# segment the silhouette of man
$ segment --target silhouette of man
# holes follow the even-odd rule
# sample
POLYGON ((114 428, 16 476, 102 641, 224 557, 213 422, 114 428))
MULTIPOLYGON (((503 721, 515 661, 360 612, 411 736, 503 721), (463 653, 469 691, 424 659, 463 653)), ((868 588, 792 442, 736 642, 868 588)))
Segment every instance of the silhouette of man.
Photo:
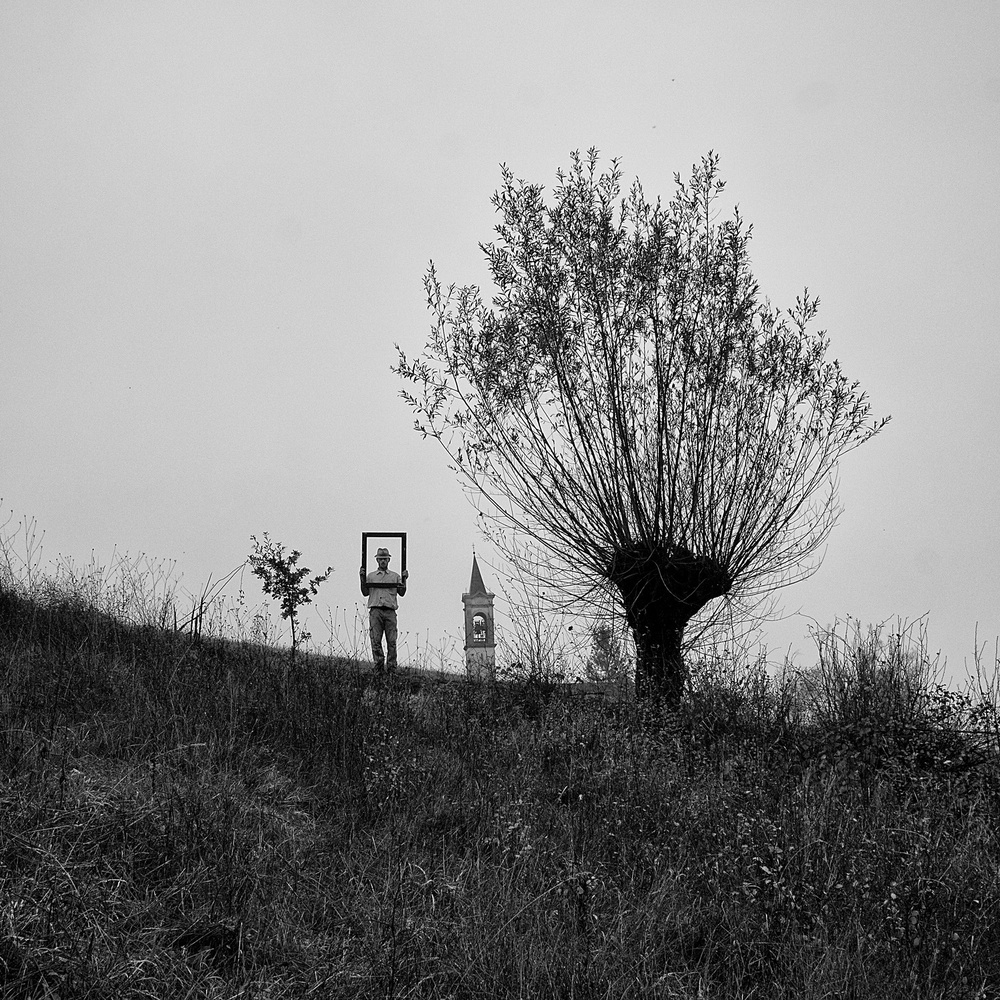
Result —
POLYGON ((360 584, 362 594, 368 598, 370 637, 375 667, 379 672, 386 668, 390 673, 397 667, 397 598, 405 595, 408 573, 405 569, 402 575, 389 570, 390 552, 385 548, 379 548, 376 553, 377 569, 366 575, 364 568, 360 568, 360 584), (382 646, 383 634, 386 642, 385 653, 382 646))

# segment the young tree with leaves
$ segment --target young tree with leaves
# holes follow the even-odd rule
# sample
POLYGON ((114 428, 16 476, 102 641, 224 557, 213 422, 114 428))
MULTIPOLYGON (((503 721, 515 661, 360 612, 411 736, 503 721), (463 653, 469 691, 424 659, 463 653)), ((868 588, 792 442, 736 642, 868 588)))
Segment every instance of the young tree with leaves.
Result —
POLYGON ((279 601, 282 617, 290 621, 293 661, 299 644, 308 640, 312 636, 306 631, 297 634, 298 612, 301 606, 311 602, 321 584, 327 580, 334 568, 328 567, 325 573, 308 579, 310 568, 297 566, 301 552, 294 550, 286 556, 283 544, 271 540, 265 531, 262 542, 252 535, 254 550, 248 557, 252 573, 260 579, 264 592, 279 601))
POLYGON ((600 174, 596 150, 575 155, 550 196, 502 167, 502 185, 492 200, 500 215, 496 241, 482 245, 497 292, 488 306, 476 286, 442 286, 432 264, 424 280, 433 323, 425 351, 412 361, 400 351, 396 366, 419 433, 438 439, 481 504, 487 533, 508 557, 517 561, 517 537, 531 537, 546 553, 548 584, 590 602, 609 596, 621 607, 636 642, 636 692, 679 703, 685 676, 683 644, 686 626, 713 601, 732 606, 803 578, 816 569, 816 556, 837 518, 836 469, 839 458, 877 433, 886 421, 872 422, 867 397, 827 355, 828 337, 810 329, 819 301, 805 292, 785 314, 775 310, 759 291, 750 267, 748 228, 738 211, 719 223, 717 202, 724 185, 712 152, 695 166, 688 183, 675 174, 675 194, 667 205, 648 202, 637 180, 623 198, 619 162, 600 174))

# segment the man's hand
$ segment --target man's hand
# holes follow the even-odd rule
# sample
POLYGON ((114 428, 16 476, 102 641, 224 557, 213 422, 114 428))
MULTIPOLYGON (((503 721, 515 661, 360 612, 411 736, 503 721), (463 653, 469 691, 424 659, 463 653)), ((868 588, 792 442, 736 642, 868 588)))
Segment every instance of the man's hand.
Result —
POLYGON ((404 570, 402 574, 402 579, 406 580, 408 577, 408 570, 404 570))

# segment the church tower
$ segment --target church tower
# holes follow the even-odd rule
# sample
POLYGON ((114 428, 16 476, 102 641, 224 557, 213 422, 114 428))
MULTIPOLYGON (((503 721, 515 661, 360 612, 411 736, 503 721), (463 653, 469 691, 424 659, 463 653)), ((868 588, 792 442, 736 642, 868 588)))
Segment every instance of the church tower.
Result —
POLYGON ((465 613, 465 644, 466 666, 470 679, 490 680, 495 677, 495 643, 493 606, 494 594, 487 591, 474 553, 469 591, 462 596, 465 613))

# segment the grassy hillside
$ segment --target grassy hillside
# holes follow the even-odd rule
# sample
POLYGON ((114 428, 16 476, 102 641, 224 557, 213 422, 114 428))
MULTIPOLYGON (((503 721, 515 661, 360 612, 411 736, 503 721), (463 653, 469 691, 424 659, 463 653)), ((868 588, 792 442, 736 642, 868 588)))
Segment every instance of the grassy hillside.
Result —
POLYGON ((987 997, 1000 981, 997 731, 990 699, 936 690, 915 656, 876 634, 846 642, 830 637, 808 691, 775 685, 751 669, 701 670, 683 711, 675 718, 541 684, 486 687, 409 675, 379 681, 354 662, 313 658, 293 666, 281 650, 118 623, 81 599, 28 597, 13 588, 0 596, 0 995, 66 997, 721 997, 987 997))

